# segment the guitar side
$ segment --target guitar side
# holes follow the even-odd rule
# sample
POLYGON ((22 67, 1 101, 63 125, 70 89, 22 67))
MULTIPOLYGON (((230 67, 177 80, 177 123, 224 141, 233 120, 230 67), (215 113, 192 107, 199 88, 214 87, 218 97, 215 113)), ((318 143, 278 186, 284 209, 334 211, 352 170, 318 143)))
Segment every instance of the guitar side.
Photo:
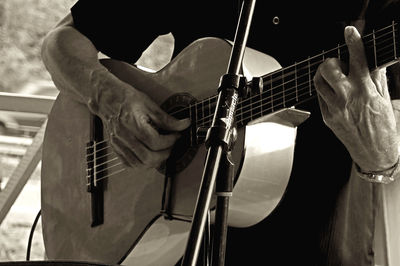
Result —
MULTIPOLYGON (((160 215, 163 199, 165 176, 156 170, 139 167, 129 168, 107 180, 104 193, 104 223, 95 227, 90 227, 91 217, 90 194, 87 190, 86 148, 91 136, 90 127, 90 113, 85 105, 75 102, 61 92, 58 97, 49 116, 43 147, 42 166, 42 220, 44 241, 48 258, 97 262, 113 264, 120 262, 142 237, 160 215)), ((231 46, 221 39, 206 38, 198 41, 189 46, 161 71, 154 73, 146 73, 120 61, 108 60, 102 63, 120 79, 143 91, 160 105, 177 93, 187 93, 199 100, 215 94, 219 79, 225 72, 229 59, 231 46)), ((281 126, 292 137, 286 144, 278 149, 284 153, 271 162, 275 164, 282 159, 288 160, 289 164, 280 162, 280 166, 271 172, 276 176, 271 180, 263 180, 265 162, 258 166, 248 162, 253 156, 248 153, 263 154, 263 162, 267 153, 273 155, 276 151, 262 151, 245 138, 244 128, 240 129, 233 156, 236 163, 236 172, 241 174, 236 183, 231 206, 230 225, 242 227, 251 225, 266 217, 278 203, 283 194, 290 174, 295 134, 295 127, 281 126), (272 195, 267 195, 263 192, 255 192, 262 182, 264 188, 268 188, 272 195), (264 202, 261 209, 258 202, 264 202), (242 216, 245 215, 253 218, 247 219, 242 216)), ((169 230, 167 223, 166 238, 187 233, 201 180, 203 165, 206 152, 204 145, 200 145, 191 164, 173 178, 170 210, 173 216, 186 217, 188 221, 169 230)), ((264 74, 279 67, 274 61, 271 69, 264 69, 264 74)), ((258 131, 265 133, 266 128, 258 127, 258 131)), ((248 52, 246 58, 250 57, 253 52, 248 52)), ((109 147, 106 152, 113 153, 109 147)))

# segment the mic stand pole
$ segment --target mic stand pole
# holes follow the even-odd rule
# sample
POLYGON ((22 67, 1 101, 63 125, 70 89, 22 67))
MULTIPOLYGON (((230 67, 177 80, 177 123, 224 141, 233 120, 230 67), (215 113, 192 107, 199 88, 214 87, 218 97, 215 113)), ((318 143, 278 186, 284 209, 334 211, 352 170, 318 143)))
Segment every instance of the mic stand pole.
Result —
POLYGON ((228 207, 229 203, 229 198, 232 193, 233 182, 232 177, 226 170, 226 162, 229 161, 228 152, 233 144, 232 133, 234 130, 234 121, 237 103, 239 96, 243 94, 246 89, 246 81, 244 77, 239 74, 241 68, 248 35, 255 4, 255 0, 244 0, 243 2, 227 72, 221 79, 216 109, 211 126, 207 133, 206 146, 208 150, 200 189, 195 208, 189 236, 184 256, 182 262, 182 266, 196 265, 205 226, 207 215, 214 190, 217 176, 228 180, 218 180, 218 188, 224 188, 217 194, 216 229, 216 233, 214 234, 213 245, 212 265, 223 265, 224 263, 226 240, 228 207), (220 171, 226 172, 221 174, 220 171))

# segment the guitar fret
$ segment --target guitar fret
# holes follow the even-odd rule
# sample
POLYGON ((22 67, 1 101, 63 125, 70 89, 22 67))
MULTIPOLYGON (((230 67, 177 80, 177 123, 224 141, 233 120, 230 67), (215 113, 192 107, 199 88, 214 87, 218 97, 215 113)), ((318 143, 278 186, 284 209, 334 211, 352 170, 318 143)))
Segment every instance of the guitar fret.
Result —
POLYGON ((270 100, 271 104, 271 109, 273 113, 274 110, 274 104, 273 89, 273 84, 272 75, 270 75, 270 94, 271 102, 270 100))
POLYGON ((242 100, 239 104, 240 104, 240 109, 239 106, 238 104, 238 110, 239 108, 240 110, 240 116, 241 116, 240 120, 244 126, 243 121, 243 103, 242 100))
POLYGON ((378 64, 377 60, 377 56, 376 41, 375 31, 374 29, 372 34, 373 38, 373 43, 374 59, 375 67, 376 69, 378 64))
POLYGON ((262 116, 264 115, 263 104, 263 92, 262 89, 259 93, 260 110, 261 117, 262 116))
POLYGON ((395 27, 394 20, 392 23, 393 42, 393 47, 394 55, 394 59, 398 58, 397 57, 396 44, 396 40, 395 27))
POLYGON ((253 97, 254 99, 253 94, 253 92, 251 92, 248 99, 249 99, 250 103, 250 119, 253 120, 253 107, 254 109, 253 104, 253 97))
POLYGON ((282 69, 281 73, 282 85, 283 105, 284 109, 286 106, 285 92, 285 88, 284 73, 284 69, 282 69))
POLYGON ((369 59, 368 66, 372 69, 374 69, 384 65, 390 62, 396 58, 392 58, 393 52, 392 48, 394 39, 393 38, 393 34, 391 31, 392 27, 388 27, 378 31, 373 31, 370 35, 366 36, 365 40, 366 46, 365 44, 367 57, 369 59))
POLYGON ((307 96, 308 94, 308 86, 309 82, 308 69, 308 65, 309 61, 305 62, 304 60, 303 62, 297 63, 296 66, 296 82, 297 92, 296 90, 297 96, 297 100, 298 102, 303 94, 304 96, 304 91, 306 91, 307 96))
POLYGON ((311 84, 312 86, 311 79, 311 72, 310 61, 310 57, 308 57, 308 79, 309 93, 310 97, 312 95, 312 91, 311 84))
POLYGON ((260 90, 253 90, 252 95, 253 100, 252 104, 252 108, 253 110, 252 115, 253 119, 257 118, 262 116, 262 98, 261 96, 262 94, 260 90))
POLYGON ((190 121, 192 121, 191 127, 190 130, 190 141, 192 147, 194 145, 193 138, 193 125, 197 124, 196 123, 193 119, 192 114, 192 105, 189 105, 189 115, 190 121))
MULTIPOLYGON (((245 125, 249 121, 259 117, 286 107, 295 105, 308 99, 315 95, 315 89, 313 83, 313 77, 320 63, 326 60, 327 57, 333 57, 337 56, 340 60, 348 61, 348 50, 346 45, 338 44, 336 48, 327 51, 323 50, 321 54, 311 57, 299 63, 295 62, 292 66, 274 72, 264 76, 264 86, 265 88, 263 92, 258 92, 252 91, 248 98, 238 103, 238 109, 236 117, 238 123, 245 125)), ((388 33, 386 28, 386 30, 374 31, 369 35, 363 37, 364 44, 366 48, 367 57, 374 59, 373 66, 389 63, 394 60, 388 57, 388 53, 396 59, 398 54, 396 44, 396 33, 394 29, 397 24, 393 23, 391 26, 392 31, 388 33), (393 36, 387 39, 388 34, 393 36)), ((206 106, 202 103, 201 110, 203 115, 207 116, 211 114, 211 100, 207 99, 206 106)))
POLYGON ((237 125, 241 125, 241 111, 242 101, 239 101, 237 105, 236 114, 235 118, 236 120, 237 125))
MULTIPOLYGON (((338 44, 335 49, 323 50, 321 54, 308 58, 300 62, 295 62, 292 66, 278 70, 263 77, 264 91, 250 91, 248 97, 238 102, 236 116, 236 122, 240 125, 244 125, 248 122, 254 119, 287 107, 294 106, 309 99, 316 94, 313 82, 313 78, 319 65, 329 57, 337 57, 343 61, 348 62, 349 54, 346 44, 338 44)), ((374 31, 370 34, 363 36, 363 40, 370 69, 392 63, 398 56, 400 47, 397 47, 397 23, 393 23, 382 30, 374 31)), ((216 98, 209 98, 190 107, 189 114, 191 118, 195 120, 196 128, 199 126, 207 127, 212 122, 209 118, 213 113, 212 107, 216 98)), ((195 131, 191 131, 191 138, 194 140, 196 136, 195 131)))
POLYGON ((284 107, 289 107, 294 105, 298 102, 297 79, 297 66, 296 64, 292 66, 285 69, 285 74, 283 75, 284 79, 283 81, 284 91, 284 107))
POLYGON ((247 96, 242 102, 242 120, 245 124, 246 121, 252 121, 249 118, 250 115, 251 117, 251 96, 247 96))
POLYGON ((208 102, 208 116, 212 115, 213 112, 211 104, 211 100, 209 97, 208 102))
MULTIPOLYGON (((79 157, 84 156, 83 161, 69 167, 73 169, 80 168, 82 162, 87 172, 83 168, 83 177, 78 172, 70 172, 65 174, 76 174, 80 179, 75 190, 83 190, 80 204, 85 206, 81 211, 82 221, 88 229, 103 223, 106 217, 108 198, 104 191, 108 193, 107 187, 113 186, 114 182, 108 182, 112 176, 123 180, 125 176, 133 174, 131 172, 120 175, 125 169, 118 156, 109 145, 111 141, 103 138, 104 127, 98 129, 91 117, 89 123, 83 125, 85 130, 89 131, 87 136, 75 136, 83 138, 71 140, 81 142, 88 137, 90 141, 81 153, 78 149, 79 157), (84 187, 80 186, 82 180, 84 187)), ((298 105, 317 97, 312 82, 312 76, 321 60, 323 61, 329 56, 337 56, 342 61, 347 62, 348 52, 346 45, 338 45, 336 49, 334 44, 333 49, 323 52, 321 56, 312 57, 281 70, 268 74, 265 79, 265 91, 252 94, 252 100, 240 100, 238 104, 238 110, 236 118, 241 117, 238 126, 245 126, 250 119, 256 117, 260 114, 266 115, 282 107, 287 107, 294 103, 298 105), (247 109, 251 106, 251 111, 247 109)), ((165 192, 161 191, 162 202, 156 200, 157 207, 156 211, 161 209, 161 214, 167 218, 176 218, 191 222, 191 214, 181 213, 177 214, 171 213, 175 198, 169 195, 179 189, 180 178, 174 178, 175 175, 188 173, 193 175, 193 169, 202 163, 203 152, 206 147, 202 146, 194 149, 187 146, 203 143, 203 139, 198 142, 196 131, 199 126, 210 124, 217 98, 213 96, 201 102, 192 102, 180 101, 193 98, 181 97, 179 92, 177 98, 166 99, 165 110, 171 110, 172 115, 178 119, 189 116, 192 123, 189 133, 185 130, 182 137, 174 148, 165 169, 165 180, 160 180, 165 192), (188 169, 189 164, 194 166, 188 169)), ((374 67, 383 67, 397 62, 400 52, 398 24, 394 22, 385 28, 375 31, 363 37, 364 44, 370 70, 374 67)), ((163 75, 172 74, 167 85, 173 85, 173 88, 166 87, 164 95, 176 88, 186 88, 191 87, 193 90, 199 86, 188 86, 190 80, 199 84, 199 78, 212 78, 218 73, 208 76, 210 69, 206 69, 206 73, 197 73, 186 72, 181 67, 188 63, 193 63, 193 58, 183 57, 196 55, 198 59, 204 59, 208 62, 197 60, 200 67, 209 64, 210 55, 196 54, 199 45, 195 45, 196 51, 190 50, 182 55, 180 64, 172 65, 163 75), (182 73, 187 73, 184 79, 180 78, 182 73)), ((55 201, 70 203, 66 199, 69 191, 64 189, 57 190, 60 185, 66 186, 71 185, 66 178, 62 178, 57 182, 53 181, 43 187, 45 193, 42 193, 45 202, 55 201)), ((98 250, 95 241, 88 241, 84 236, 75 238, 78 242, 76 246, 86 245, 90 250, 85 251, 79 250, 77 254, 89 255, 98 250)), ((76 129, 72 128, 67 124, 64 132, 47 132, 59 134, 61 138, 65 135, 75 134, 76 129)), ((53 121, 57 125, 64 122, 69 116, 62 113, 53 113, 54 116, 58 115, 58 121, 53 121)), ((49 137, 43 148, 48 149, 58 145, 53 142, 55 138, 49 137)), ((60 227, 69 228, 68 219, 60 219, 60 227)), ((48 164, 53 159, 48 156, 43 156, 43 165, 48 164)), ((52 173, 43 173, 43 181, 52 177, 52 173)), ((157 172, 149 172, 150 177, 160 179, 157 172)), ((63 172, 64 165, 57 165, 56 172, 63 172)), ((200 52, 208 51, 208 41, 200 52)), ((59 211, 50 204, 49 212, 59 211)), ((132 241, 129 235, 125 237, 122 241, 132 241)), ((197 93, 201 95, 211 91, 206 90, 197 93)), ((54 245, 54 240, 48 242, 48 246, 54 245)), ((256 175, 255 186, 260 183, 256 175)), ((46 150, 47 154, 52 154, 53 150, 46 150)), ((103 228, 97 227, 90 231, 95 231, 103 228)), ((165 79, 155 80, 154 84, 165 79)), ((126 64, 121 66, 121 71, 125 68, 126 64)), ((250 170, 249 174, 258 174, 250 170)), ((212 62, 216 69, 218 64, 212 62)), ((122 204, 131 202, 121 201, 122 204)), ((314 102, 315 106, 318 106, 318 102, 314 102)), ((199 182, 192 185, 201 185, 199 182)), ((137 77, 142 78, 138 72, 137 77)), ((72 206, 66 206, 66 210, 72 206)), ((149 78, 146 73, 145 79, 149 78)), ((266 148, 261 146, 255 148, 266 148)))
POLYGON ((279 71, 277 72, 272 74, 271 76, 272 80, 272 84, 271 85, 272 89, 271 92, 274 96, 272 100, 273 108, 276 110, 278 110, 284 107, 285 103, 284 105, 283 87, 283 83, 281 71, 279 71))
POLYGON ((204 121, 203 124, 205 124, 206 118, 204 114, 204 103, 205 102, 201 101, 201 115, 204 121))
POLYGON ((199 106, 201 103, 202 102, 198 102, 197 101, 195 110, 196 112, 196 120, 199 121, 200 121, 198 125, 198 127, 199 127, 203 126, 204 122, 203 120, 202 122, 202 117, 199 111, 199 106))
POLYGON ((213 99, 215 98, 209 98, 205 101, 207 102, 205 108, 204 106, 205 113, 204 115, 206 122, 207 127, 210 127, 213 119, 213 107, 214 109, 216 105, 213 105, 213 99))
POLYGON ((295 77, 295 86, 296 102, 298 102, 299 101, 298 96, 298 83, 297 68, 297 64, 296 61, 294 65, 295 71, 294 69, 295 77))
POLYGON ((190 105, 190 114, 192 123, 191 124, 191 141, 192 145, 194 144, 198 144, 197 141, 197 129, 199 128, 197 116, 197 103, 194 103, 190 105))

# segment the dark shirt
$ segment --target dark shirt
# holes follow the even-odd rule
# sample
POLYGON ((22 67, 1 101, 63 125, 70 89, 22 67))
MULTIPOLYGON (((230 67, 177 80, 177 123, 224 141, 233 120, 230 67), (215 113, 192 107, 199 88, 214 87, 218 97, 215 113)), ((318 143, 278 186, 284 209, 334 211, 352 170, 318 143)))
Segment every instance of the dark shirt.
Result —
MULTIPOLYGON (((285 195, 278 206, 266 219, 254 226, 242 229, 230 228, 228 235, 228 241, 226 265, 341 265, 340 252, 334 251, 339 247, 330 244, 335 232, 338 198, 348 181, 352 162, 350 157, 344 146, 324 124, 319 110, 318 101, 314 100, 297 107, 312 112, 311 117, 298 128, 292 173, 285 195)), ((133 63, 138 59, 145 48, 159 35, 172 32, 175 39, 175 55, 197 38, 212 36, 233 40, 240 8, 238 1, 226 0, 181 1, 129 1, 97 1, 81 0, 71 9, 76 28, 88 37, 100 51, 113 58, 133 63)), ((273 56, 284 67, 331 48, 343 42, 343 28, 355 20, 366 19, 366 31, 390 22, 398 16, 399 4, 389 1, 345 0, 330 1, 257 1, 248 41, 248 46, 273 56), (279 23, 273 22, 275 17, 279 18, 279 23)), ((364 248, 363 244, 354 244, 353 249, 364 248)), ((365 256, 372 255, 368 249, 365 256)))

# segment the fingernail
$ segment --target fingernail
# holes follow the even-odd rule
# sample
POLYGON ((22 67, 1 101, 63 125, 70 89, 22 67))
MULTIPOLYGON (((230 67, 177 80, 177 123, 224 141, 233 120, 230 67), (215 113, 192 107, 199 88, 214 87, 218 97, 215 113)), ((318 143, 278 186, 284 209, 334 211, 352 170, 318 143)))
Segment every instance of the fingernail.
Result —
POLYGON ((190 126, 191 122, 189 118, 187 118, 179 120, 179 127, 183 129, 184 129, 190 126))
POLYGON ((348 42, 353 42, 357 40, 361 37, 359 33, 355 27, 351 26, 347 26, 345 29, 345 35, 348 42))
POLYGON ((190 119, 188 118, 184 118, 186 119, 182 119, 181 122, 185 124, 186 124, 190 123, 190 119))

